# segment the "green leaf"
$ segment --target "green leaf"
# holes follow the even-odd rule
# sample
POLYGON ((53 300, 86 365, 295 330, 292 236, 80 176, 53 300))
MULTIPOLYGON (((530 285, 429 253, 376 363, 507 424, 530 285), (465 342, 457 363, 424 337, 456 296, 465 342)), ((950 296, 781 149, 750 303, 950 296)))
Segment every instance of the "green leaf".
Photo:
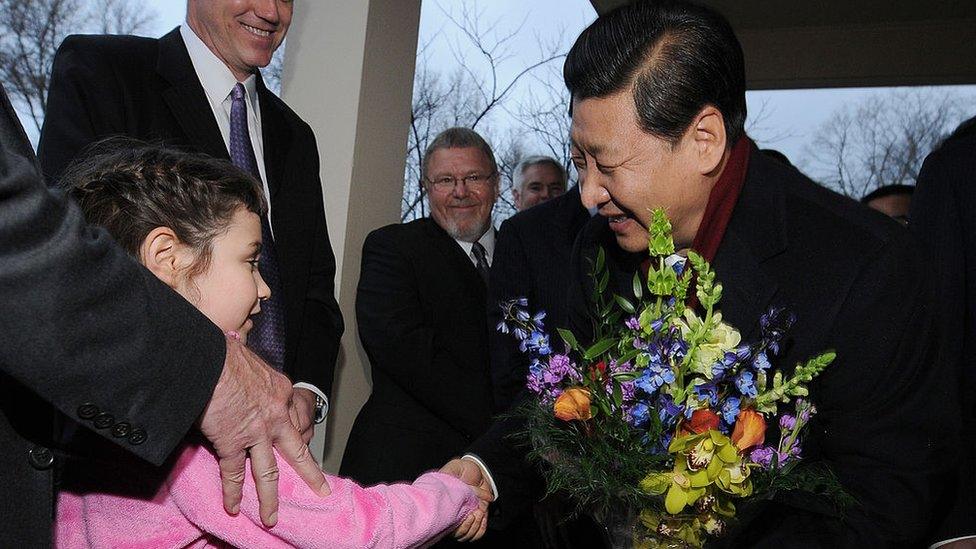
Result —
POLYGON ((620 408, 622 404, 622 390, 619 382, 612 380, 613 390, 613 395, 614 403, 617 408, 620 408))
POLYGON ((557 332, 569 347, 570 349, 575 350, 579 349, 579 345, 574 335, 571 331, 561 328, 557 328, 557 332))
POLYGON ((652 473, 646 476, 639 484, 640 489, 649 494, 654 495, 659 495, 664 493, 671 484, 673 473, 669 472, 663 472, 659 473, 652 473))
POLYGON ((628 313, 633 314, 635 313, 635 309, 634 305, 624 298, 620 296, 615 294, 613 297, 618 304, 622 309, 628 313))
POLYGON ((604 267, 605 263, 605 251, 602 246, 598 250, 595 269, 598 272, 602 271, 604 267))
POLYGON ((608 350, 616 344, 616 338, 606 338, 594 344, 584 352, 584 358, 589 361, 596 358, 608 350))
POLYGON ((636 301, 640 302, 643 296, 643 286, 640 275, 639 269, 634 275, 632 283, 633 291, 636 301))

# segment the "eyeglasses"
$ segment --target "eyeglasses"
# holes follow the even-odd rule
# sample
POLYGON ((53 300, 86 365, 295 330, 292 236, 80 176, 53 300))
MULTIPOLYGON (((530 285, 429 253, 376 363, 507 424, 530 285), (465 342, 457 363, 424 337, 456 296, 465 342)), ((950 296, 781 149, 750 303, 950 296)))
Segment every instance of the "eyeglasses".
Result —
POLYGON ((435 180, 427 179, 425 180, 438 191, 444 192, 453 190, 459 182, 463 182, 466 187, 471 188, 482 189, 488 186, 489 182, 497 175, 497 171, 486 175, 480 174, 473 174, 460 178, 449 176, 441 177, 435 180))

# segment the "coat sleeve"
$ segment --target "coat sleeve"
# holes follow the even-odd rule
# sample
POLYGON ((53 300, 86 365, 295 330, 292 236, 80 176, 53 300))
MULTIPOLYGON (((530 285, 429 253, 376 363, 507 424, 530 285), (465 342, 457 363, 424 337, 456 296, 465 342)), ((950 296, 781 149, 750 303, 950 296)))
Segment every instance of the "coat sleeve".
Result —
MULTIPOLYGON (((389 230, 381 229, 370 234, 364 243, 361 274, 356 305, 359 333, 374 372, 380 371, 407 393, 454 429, 471 437, 478 435, 484 427, 486 415, 491 412, 473 403, 484 402, 485 379, 469 365, 459 363, 458 358, 449 353, 438 332, 425 316, 418 288, 419 281, 406 254, 389 230), (471 371, 470 376, 457 374, 471 371), (443 377, 455 373, 449 380, 443 377)), ((471 361, 483 361, 484 357, 471 356, 471 361)))
POLYGON ((124 103, 119 86, 115 85, 116 76, 107 59, 111 55, 97 50, 97 37, 69 36, 64 40, 55 57, 51 75, 44 120, 38 147, 38 154, 45 179, 49 186, 56 186, 59 177, 70 162, 86 147, 102 136, 123 133, 125 126, 121 107, 124 103))
POLYGON ((318 151, 314 135, 309 127, 305 124, 306 138, 312 160, 309 175, 317 191, 314 201, 314 211, 311 219, 313 230, 309 278, 305 297, 304 316, 295 365, 288 373, 294 381, 308 382, 316 386, 327 395, 331 395, 340 340, 344 330, 344 321, 335 296, 336 263, 328 232, 321 192, 318 151))
POLYGON ((158 464, 164 460, 202 412, 222 370, 226 344, 219 330, 191 305, 127 256, 103 230, 87 227, 77 206, 57 191, 47 190, 5 93, 0 98, 0 140, 0 328, 5 343, 0 347, 0 371, 23 385, 69 417, 142 458, 158 464), (109 435, 114 426, 126 423, 130 436, 117 438, 109 435), (97 417, 102 428, 93 427, 97 417))
POLYGON ((269 529, 262 526, 253 478, 246 478, 240 515, 231 516, 223 511, 218 461, 205 446, 196 445, 185 448, 168 481, 171 496, 182 515, 202 532, 238 547, 293 547, 341 549, 348 548, 402 548, 423 546, 436 540, 449 531, 478 506, 478 498, 468 486, 454 477, 436 472, 424 473, 412 483, 382 484, 365 488, 348 479, 327 475, 331 493, 323 498, 311 490, 285 461, 278 457, 279 463, 283 464, 279 481, 279 520, 275 527, 269 529))

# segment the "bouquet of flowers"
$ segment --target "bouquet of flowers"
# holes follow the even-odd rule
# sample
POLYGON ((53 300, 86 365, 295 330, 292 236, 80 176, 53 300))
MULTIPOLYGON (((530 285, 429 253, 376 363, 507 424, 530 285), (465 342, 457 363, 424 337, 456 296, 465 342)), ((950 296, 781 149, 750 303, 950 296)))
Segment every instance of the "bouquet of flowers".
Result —
POLYGON ((717 308, 723 290, 706 260, 692 251, 685 262, 675 262, 670 223, 662 210, 654 211, 649 241, 650 265, 645 279, 637 273, 633 280, 634 301, 607 292, 609 276, 602 248, 592 266, 595 341, 584 347, 569 330, 557 330, 563 345, 554 344, 544 326, 545 312, 530 314, 525 298, 502 303, 503 319, 497 328, 518 338, 521 351, 532 359, 526 384, 535 398, 517 413, 525 417, 532 456, 542 459, 549 491, 567 493, 580 510, 591 510, 604 523, 623 515, 624 532, 617 544, 640 547, 699 547, 711 536, 720 536, 735 518, 740 502, 769 497, 778 490, 808 490, 843 500, 843 492, 827 468, 803 462, 803 431, 817 410, 808 398, 807 384, 836 358, 830 351, 801 363, 787 376, 772 366, 795 317, 779 308, 761 316, 759 341, 743 342, 738 330, 725 322, 717 308), (685 306, 692 287, 701 311, 685 306))

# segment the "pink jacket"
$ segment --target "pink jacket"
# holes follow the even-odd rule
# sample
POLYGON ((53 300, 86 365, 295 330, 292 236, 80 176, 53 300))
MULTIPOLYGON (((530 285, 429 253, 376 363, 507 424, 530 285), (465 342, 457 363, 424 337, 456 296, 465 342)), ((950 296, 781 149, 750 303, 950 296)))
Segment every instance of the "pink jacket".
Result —
POLYGON ((426 473, 411 484, 379 485, 365 489, 350 480, 326 475, 332 493, 326 497, 317 496, 279 456, 279 520, 275 527, 267 529, 261 525, 254 482, 248 475, 239 515, 232 517, 223 511, 218 463, 213 453, 205 446, 187 443, 183 446, 172 470, 151 500, 108 493, 82 493, 62 492, 59 497, 55 530, 56 546, 71 549, 83 547, 144 548, 262 547, 387 548, 416 547, 431 543, 453 528, 478 505, 478 499, 469 487, 452 476, 435 472, 426 473))

